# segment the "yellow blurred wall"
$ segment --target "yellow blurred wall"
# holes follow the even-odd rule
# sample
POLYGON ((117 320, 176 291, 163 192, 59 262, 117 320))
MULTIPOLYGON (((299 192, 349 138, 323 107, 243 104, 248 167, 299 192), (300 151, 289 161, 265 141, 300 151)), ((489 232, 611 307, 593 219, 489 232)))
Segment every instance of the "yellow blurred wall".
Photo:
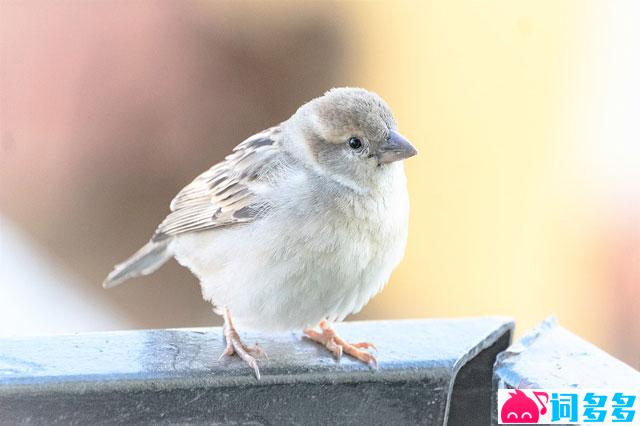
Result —
POLYGON ((397 2, 351 3, 348 8, 354 23, 350 29, 354 41, 348 68, 353 81, 380 93, 393 106, 401 131, 418 145, 419 156, 406 162, 412 204, 410 234, 406 258, 387 288, 366 307, 361 317, 455 316, 500 314, 514 316, 521 334, 550 314, 556 314, 563 325, 638 366, 633 355, 616 348, 605 275, 607 255, 603 253, 601 215, 579 158, 585 136, 584 122, 594 110, 586 107, 597 89, 592 50, 598 48, 598 39, 606 36, 606 3, 573 1, 433 1, 429 2, 397 2))

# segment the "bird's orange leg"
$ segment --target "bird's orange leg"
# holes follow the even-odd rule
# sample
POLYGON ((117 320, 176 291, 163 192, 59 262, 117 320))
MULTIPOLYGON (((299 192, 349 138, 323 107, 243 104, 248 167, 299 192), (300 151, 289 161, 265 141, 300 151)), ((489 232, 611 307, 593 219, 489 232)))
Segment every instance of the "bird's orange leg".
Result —
POLYGON ((304 333, 307 338, 323 345, 334 355, 337 360, 340 360, 343 352, 367 364, 372 368, 377 369, 378 367, 376 358, 368 352, 360 349, 376 349, 373 344, 366 342, 361 342, 352 344, 347 342, 337 335, 337 334, 329 325, 327 321, 323 320, 319 325, 321 333, 311 328, 304 329, 304 333))
POLYGON ((230 315, 229 310, 226 306, 223 313, 224 321, 223 331, 226 342, 226 347, 219 359, 236 354, 251 367, 253 368, 256 377, 259 381, 261 377, 256 358, 254 355, 259 356, 266 355, 262 349, 257 344, 251 349, 247 348, 241 340, 237 332, 234 327, 230 315))

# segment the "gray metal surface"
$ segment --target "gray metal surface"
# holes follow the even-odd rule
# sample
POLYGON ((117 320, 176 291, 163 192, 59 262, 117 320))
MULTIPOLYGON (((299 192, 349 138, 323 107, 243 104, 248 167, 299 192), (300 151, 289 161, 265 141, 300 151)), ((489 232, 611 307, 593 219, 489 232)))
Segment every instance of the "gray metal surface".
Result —
MULTIPOLYGON (((640 372, 558 325, 554 318, 549 318, 498 356, 494 369, 494 398, 497 393, 497 389, 567 389, 572 388, 595 389, 615 389, 619 390, 640 389, 640 372)), ((497 424, 497 401, 493 399, 493 424, 497 424)))
POLYGON ((293 333, 270 335, 241 333, 246 343, 258 342, 270 358, 261 364, 262 380, 258 382, 247 367, 236 358, 217 361, 223 349, 223 338, 220 328, 131 331, 30 338, 0 339, 0 424, 230 424, 263 425, 300 424, 417 424, 438 425, 450 418, 449 424, 477 424, 468 419, 490 419, 492 367, 496 354, 508 346, 514 323, 504 318, 475 318, 471 319, 351 322, 337 325, 338 332, 349 341, 373 341, 378 347, 379 371, 373 371, 347 357, 337 364, 327 351, 293 333), (451 394, 457 395, 456 401, 449 406, 451 394))

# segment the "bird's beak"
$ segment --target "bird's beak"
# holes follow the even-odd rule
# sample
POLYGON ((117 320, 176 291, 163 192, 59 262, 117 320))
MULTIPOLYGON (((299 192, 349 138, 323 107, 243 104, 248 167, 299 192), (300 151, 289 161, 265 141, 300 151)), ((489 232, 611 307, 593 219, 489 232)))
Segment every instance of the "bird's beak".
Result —
POLYGON ((416 148, 406 139, 400 134, 394 130, 391 130, 389 138, 379 147, 377 154, 378 160, 380 164, 385 164, 409 158, 417 154, 416 148))

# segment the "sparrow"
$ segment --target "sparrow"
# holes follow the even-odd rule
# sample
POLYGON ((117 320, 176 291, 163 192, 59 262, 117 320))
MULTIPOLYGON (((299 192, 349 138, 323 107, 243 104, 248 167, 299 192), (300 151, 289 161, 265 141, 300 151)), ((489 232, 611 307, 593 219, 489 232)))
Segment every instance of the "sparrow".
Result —
POLYGON ((230 155, 197 177, 177 194, 170 204, 170 212, 157 228, 150 241, 123 263, 117 265, 102 284, 107 289, 131 278, 149 274, 173 257, 199 278, 203 297, 214 305, 214 312, 223 316, 226 347, 221 357, 237 355, 249 365, 260 380, 257 360, 261 352, 258 346, 250 348, 242 342, 235 326, 264 331, 303 330, 304 336, 326 347, 339 360, 343 352, 377 369, 377 360, 369 351, 374 345, 364 342, 352 344, 341 339, 330 325, 359 310, 383 288, 404 254, 408 231, 409 200, 402 161, 417 154, 415 147, 398 132, 396 122, 388 106, 380 96, 362 88, 335 88, 303 105, 287 120, 250 137, 235 147, 230 155))

